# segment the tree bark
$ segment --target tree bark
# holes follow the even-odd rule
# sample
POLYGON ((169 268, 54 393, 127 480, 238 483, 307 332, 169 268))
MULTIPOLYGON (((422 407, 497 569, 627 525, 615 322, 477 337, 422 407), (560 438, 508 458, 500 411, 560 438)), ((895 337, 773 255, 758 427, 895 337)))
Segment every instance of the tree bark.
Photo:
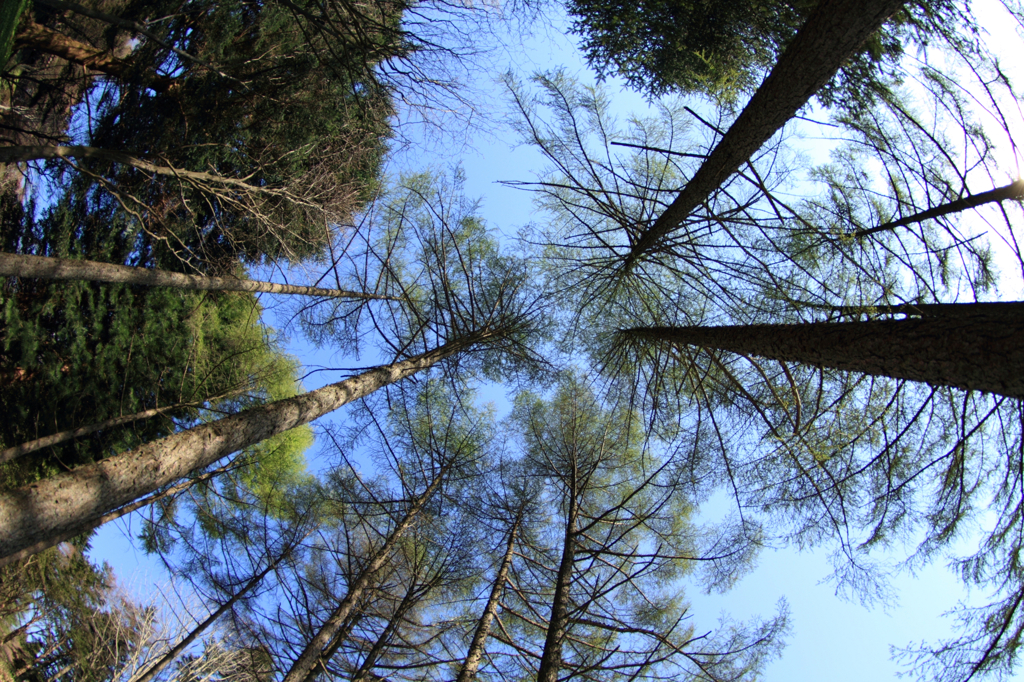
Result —
POLYGON ((12 554, 0 558, 0 568, 23 561, 32 555, 71 539, 79 535, 158 501, 159 500, 183 491, 197 484, 215 477, 233 468, 232 463, 229 464, 146 497, 121 507, 114 511, 103 515, 93 521, 50 536, 46 539, 12 554))
POLYGON ((517 517, 508 534, 506 549, 493 584, 487 603, 479 621, 456 682, 470 682, 474 679, 484 652, 485 644, 489 635, 491 623, 496 615, 501 595, 504 589, 514 552, 515 539, 521 517, 517 517))
POLYGON ((627 268, 639 257, 655 249, 660 240, 681 226, 694 210, 699 206, 808 102, 811 97, 833 77, 838 70, 888 18, 902 6, 902 0, 821 0, 739 116, 673 202, 655 222, 640 235, 627 258, 627 268))
POLYGON ((619 334, 625 339, 682 344, 822 367, 994 393, 1024 399, 1024 316, 1019 303, 979 304, 980 309, 972 310, 973 304, 951 304, 953 311, 914 319, 852 322, 708 327, 652 327, 623 330, 619 334))
POLYGON ((568 611, 569 598, 575 561, 575 553, 578 507, 575 472, 573 472, 569 507, 567 515, 562 554, 557 577, 550 618, 537 678, 537 682, 557 682, 562 663, 562 648, 569 624, 568 611))
POLYGON ((0 275, 57 280, 70 280, 119 283, 146 286, 158 286, 190 290, 225 291, 240 291, 258 293, 293 294, 310 296, 362 300, 398 300, 388 296, 351 291, 241 279, 232 277, 218 277, 178 273, 154 269, 135 267, 90 261, 5 253, 0 253, 0 275))
MULTIPOLYGON (((158 45, 184 58, 209 68, 213 68, 208 64, 162 40, 159 36, 138 22, 128 20, 74 3, 63 0, 34 0, 39 4, 47 6, 60 11, 70 11, 103 21, 123 29, 137 33, 158 45)), ((218 71, 219 75, 225 75, 218 71)))
MULTIPOLYGON (((111 55, 108 51, 100 50, 32 21, 24 21, 15 37, 15 43, 18 47, 35 49, 81 65, 91 70, 109 75, 125 81, 132 68, 131 63, 111 55)), ((174 83, 174 79, 150 73, 146 78, 146 86, 158 92, 165 92, 171 88, 174 83)))
POLYGON ((50 541, 55 537, 91 528, 104 515, 223 457, 331 412, 380 388, 424 370, 474 344, 494 336, 498 332, 480 332, 402 361, 372 369, 364 373, 308 393, 252 408, 214 422, 183 431, 89 465, 0 494, 0 558, 50 541))
POLYGON ((0 147, 0 163, 22 163, 30 161, 64 158, 94 159, 127 165, 159 175, 186 179, 236 188, 247 192, 280 195, 281 192, 269 187, 262 187, 250 184, 241 179, 200 171, 191 171, 153 163, 125 152, 89 146, 31 145, 0 147))
POLYGON ((4 463, 39 450, 103 430, 145 419, 170 411, 197 405, 197 403, 182 403, 164 407, 147 410, 132 414, 116 417, 100 422, 77 428, 56 433, 17 445, 0 451, 0 463, 4 463))
POLYGON ((288 672, 281 682, 310 682, 315 676, 314 669, 324 652, 336 650, 339 642, 336 637, 376 572, 382 567, 401 536, 412 524, 418 514, 440 485, 449 468, 447 465, 441 469, 424 492, 414 500, 412 505, 381 547, 372 556, 367 564, 350 586, 346 595, 336 609, 328 618, 314 637, 309 641, 288 672))
POLYGON ((928 209, 900 219, 882 224, 872 228, 864 229, 853 232, 852 236, 858 238, 898 228, 927 220, 941 217, 989 203, 1000 202, 1007 199, 1019 200, 1024 198, 1024 179, 1019 179, 1011 184, 978 194, 969 196, 928 209))

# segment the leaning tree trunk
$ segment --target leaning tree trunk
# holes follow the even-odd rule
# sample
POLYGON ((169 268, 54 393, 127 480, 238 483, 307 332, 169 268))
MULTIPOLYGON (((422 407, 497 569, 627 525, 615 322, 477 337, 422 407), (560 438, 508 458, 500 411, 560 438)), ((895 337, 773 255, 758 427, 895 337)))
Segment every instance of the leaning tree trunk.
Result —
POLYGON ((470 682, 474 679, 484 652, 485 644, 490 632, 492 622, 496 614, 501 596, 504 590, 508 574, 514 554, 515 540, 521 517, 515 520, 508 534, 506 549, 493 584, 489 599, 479 620, 475 632, 456 682, 470 682))
POLYGON ((153 174, 216 186, 221 186, 254 194, 262 194, 276 196, 287 196, 284 192, 273 187, 263 187, 249 183, 244 180, 203 171, 193 171, 152 162, 122 151, 86 146, 36 145, 0 147, 0 163, 24 163, 30 161, 60 159, 90 159, 130 166, 153 174))
MULTIPOLYGON (((132 72, 133 66, 130 62, 116 57, 108 51, 98 49, 32 21, 23 22, 15 38, 15 45, 19 48, 29 48, 60 57, 70 62, 79 64, 91 70, 123 80, 127 79, 132 72)), ((175 84, 174 79, 153 73, 145 75, 146 86, 158 92, 166 92, 175 84)))
POLYGON ((949 215, 989 203, 997 203, 1007 199, 1016 200, 1024 199, 1024 179, 1019 179, 1012 183, 986 192, 961 198, 894 221, 887 222, 872 228, 858 230, 852 233, 853 237, 862 237, 910 225, 916 223, 949 215))
POLYGON ((498 332, 480 332, 402 361, 372 369, 364 373, 305 394, 255 407, 219 420, 177 433, 89 465, 0 494, 0 558, 33 547, 38 551, 59 541, 62 537, 94 527, 97 519, 194 471, 209 465, 221 458, 327 414, 378 389, 428 368, 476 343, 495 336, 498 332))
POLYGON ((88 281, 164 287, 191 290, 224 291, 239 291, 259 293, 293 294, 310 296, 362 300, 397 300, 388 296, 351 291, 241 279, 233 277, 218 277, 186 274, 154 269, 135 267, 83 260, 54 258, 20 254, 0 253, 0 275, 42 279, 88 281))
POLYGON ((416 498, 402 519, 391 532, 382 546, 374 553, 356 579, 350 585, 345 597, 323 624, 316 635, 312 637, 281 682, 309 682, 316 677, 314 669, 325 653, 335 651, 340 642, 338 637, 343 625, 370 584, 376 572, 381 569, 404 532, 411 526, 417 516, 438 488, 446 475, 450 466, 442 467, 424 492, 416 498))
POLYGON ((79 438, 96 432, 139 421, 170 412, 198 406, 206 402, 210 402, 245 392, 248 389, 240 389, 217 396, 213 396, 201 402, 187 402, 146 410, 131 414, 115 417, 99 422, 76 428, 55 433, 16 445, 0 451, 0 463, 4 463, 42 449, 79 438))
POLYGON ((234 460, 228 464, 177 484, 123 506, 86 524, 81 524, 49 536, 46 540, 27 546, 21 550, 0 558, 0 568, 22 562, 37 553, 73 538, 88 531, 166 498, 176 495, 188 489, 218 476, 234 468, 234 460))
POLYGON ((708 327, 655 327, 630 329, 619 332, 623 342, 652 342, 694 346, 842 370, 994 393, 1024 399, 1024 315, 1018 302, 980 304, 949 304, 946 314, 936 314, 936 307, 929 310, 930 315, 915 319, 708 327))
POLYGON ((416 593, 421 586, 412 580, 398 607, 391 615, 387 624, 374 643, 357 670, 351 677, 351 682, 375 682, 382 679, 371 672, 378 660, 390 643, 405 616, 417 603, 422 595, 416 593))
POLYGON ((638 258, 656 248, 659 241, 677 228, 786 123, 790 120, 887 19, 903 5, 902 0, 821 0, 739 116, 673 202, 655 222, 640 235, 627 258, 627 268, 638 258))

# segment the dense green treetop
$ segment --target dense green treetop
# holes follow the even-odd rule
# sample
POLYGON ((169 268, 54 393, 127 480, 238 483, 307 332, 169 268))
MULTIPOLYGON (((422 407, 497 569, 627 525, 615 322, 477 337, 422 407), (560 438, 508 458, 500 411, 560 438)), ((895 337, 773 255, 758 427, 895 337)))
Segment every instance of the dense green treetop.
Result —
MULTIPOLYGON (((632 87, 653 96, 674 92, 705 94, 730 104, 754 90, 817 3, 807 1, 743 0, 646 0, 634 3, 570 0, 566 7, 575 20, 572 30, 582 38, 582 47, 590 64, 601 76, 620 75, 632 87)), ((908 44, 926 45, 929 41, 950 39, 967 46, 974 39, 977 29, 968 4, 944 0, 940 2, 911 2, 877 34, 818 96, 823 103, 851 109, 873 99, 875 90, 884 90, 899 81, 899 62, 908 44)))

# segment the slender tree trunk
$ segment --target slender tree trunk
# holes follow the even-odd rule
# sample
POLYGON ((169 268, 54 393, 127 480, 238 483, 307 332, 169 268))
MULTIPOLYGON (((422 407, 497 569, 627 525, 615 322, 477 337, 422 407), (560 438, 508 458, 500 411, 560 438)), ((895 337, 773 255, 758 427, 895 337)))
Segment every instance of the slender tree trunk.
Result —
POLYGON ((133 267, 92 261, 54 258, 30 255, 0 253, 0 275, 57 280, 68 280, 119 283, 146 286, 158 286, 190 290, 227 291, 240 291, 262 293, 291 294, 361 300, 397 300, 392 297, 351 291, 249 280, 231 277, 218 277, 186 274, 147 268, 133 267))
POLYGON ((159 175, 184 179, 236 188, 256 194, 281 195, 281 191, 270 188, 253 185, 241 179, 200 171, 192 171, 154 163, 122 151, 86 146, 27 145, 21 146, 0 147, 0 163, 21 163, 30 161, 68 158, 93 159, 126 165, 159 175))
POLYGON ((292 547, 289 547, 263 570, 246 583, 240 590, 235 593, 224 603, 199 624, 163 656, 138 677, 134 677, 128 682, 149 682, 186 649, 211 625, 226 612, 233 607, 235 603, 253 589, 291 553, 292 547))
POLYGON ((951 313, 912 319, 853 322, 707 327, 654 327, 623 330, 620 334, 623 339, 690 345, 803 364, 994 393, 1024 399, 1024 318, 1019 303, 985 304, 975 312, 970 309, 973 304, 960 304, 951 313))
POLYGON ((401 620, 418 599, 417 591, 418 585, 414 579, 410 585, 398 607, 390 618, 386 626, 367 654, 356 673, 352 675, 352 682, 368 682, 378 678, 370 674, 378 659, 390 641, 393 634, 399 627, 401 620))
POLYGON ((393 364, 375 368, 359 375, 305 394, 255 407, 217 421, 180 432, 89 465, 0 494, 0 557, 47 543, 53 544, 53 538, 93 527, 102 516, 223 457, 329 413, 382 387, 408 377, 498 333, 482 332, 393 364))
MULTIPOLYGON (((132 64, 114 56, 108 51, 98 49, 32 21, 22 23, 15 37, 15 44, 22 48, 30 48, 54 55, 73 63, 79 64, 91 70, 106 74, 125 81, 132 68, 132 64)), ((146 79, 146 86, 158 92, 166 92, 174 83, 174 79, 150 73, 146 79)))
POLYGON ((972 195, 893 221, 888 222, 869 229, 864 229, 853 232, 852 236, 858 238, 941 217, 989 203, 1000 202, 1007 199, 1018 200, 1024 198, 1024 179, 1019 179, 1011 184, 978 194, 972 195))
POLYGON ((198 405, 199 403, 192 402, 151 409, 127 415, 111 418, 104 421, 77 428, 56 433, 17 445, 0 451, 0 463, 4 463, 39 450, 107 429, 156 416, 168 412, 198 405))
POLYGON ((888 18, 902 6, 902 0, 820 0, 804 25, 784 51, 768 76, 752 97, 740 115, 670 206, 635 242, 626 263, 628 268, 639 257, 655 249, 660 240, 681 226, 690 214, 746 162, 830 80, 838 70, 888 18))
POLYGON ((416 517, 438 488, 450 467, 446 466, 439 471, 425 491, 417 497, 405 515, 388 537, 385 542, 370 558, 367 564, 350 586, 347 593, 335 610, 323 624, 318 632, 307 644, 281 682, 310 682, 315 676, 315 667, 322 658, 328 658, 341 642, 337 636, 359 600, 369 585, 375 573, 382 567, 402 535, 412 524, 416 517))
POLYGON ((509 532, 506 547, 506 551, 499 566, 486 606, 478 622, 475 632, 456 682, 472 682, 481 662, 492 622, 496 615, 500 599, 503 592, 514 553, 515 540, 521 517, 517 517, 509 532))
POLYGON ((576 496, 576 478, 574 473, 572 480, 571 498, 567 515, 562 555, 557 577, 550 618, 538 674, 537 682, 557 682, 562 663, 562 649, 569 623, 568 612, 569 598, 575 561, 578 504, 576 496))

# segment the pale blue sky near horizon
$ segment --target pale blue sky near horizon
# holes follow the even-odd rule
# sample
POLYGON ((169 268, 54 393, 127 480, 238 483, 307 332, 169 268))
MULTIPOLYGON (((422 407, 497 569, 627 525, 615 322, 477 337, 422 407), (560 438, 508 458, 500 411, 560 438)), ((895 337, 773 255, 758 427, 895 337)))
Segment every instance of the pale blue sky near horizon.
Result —
MULTIPOLYGON (((763 551, 756 569, 725 595, 703 596, 695 586, 687 589, 699 630, 713 627, 720 612, 741 620, 757 615, 771 616, 780 597, 788 600, 791 616, 791 633, 781 658, 767 667, 762 678, 766 682, 817 680, 844 682, 893 679, 902 668, 889 659, 889 646, 903 646, 924 640, 932 643, 950 635, 950 621, 940 615, 967 597, 957 579, 942 565, 932 564, 915 575, 905 573, 892 583, 900 604, 865 606, 835 596, 833 587, 823 582, 831 571, 825 549, 802 552, 792 548, 763 551)), ((465 171, 467 196, 482 198, 482 215, 490 226, 508 235, 527 222, 543 219, 534 212, 530 194, 498 183, 505 180, 530 180, 544 162, 534 150, 517 145, 508 132, 490 135, 470 130, 466 138, 466 151, 455 158, 412 153, 391 163, 392 170, 416 170, 460 163, 465 171)), ((167 582, 160 566, 125 539, 138 529, 138 520, 127 519, 104 526, 94 542, 93 559, 109 561, 121 579, 142 595, 145 584, 162 585, 167 582)), ((564 35, 566 26, 555 23, 525 42, 522 50, 507 50, 508 66, 521 79, 533 72, 563 66, 586 82, 593 80, 571 38, 564 35)), ((612 90, 616 112, 623 117, 644 106, 642 97, 626 91, 613 79, 605 85, 612 90)), ((322 352, 316 353, 299 339, 291 339, 290 351, 311 364, 332 365, 331 359, 322 352)), ((312 388, 337 380, 335 372, 310 375, 305 386, 312 388)), ((487 391, 481 399, 493 401, 501 409, 506 408, 508 395, 487 391)), ((504 96, 496 74, 492 92, 495 103, 504 96)), ((713 499, 708 507, 712 516, 722 503, 713 499)))

